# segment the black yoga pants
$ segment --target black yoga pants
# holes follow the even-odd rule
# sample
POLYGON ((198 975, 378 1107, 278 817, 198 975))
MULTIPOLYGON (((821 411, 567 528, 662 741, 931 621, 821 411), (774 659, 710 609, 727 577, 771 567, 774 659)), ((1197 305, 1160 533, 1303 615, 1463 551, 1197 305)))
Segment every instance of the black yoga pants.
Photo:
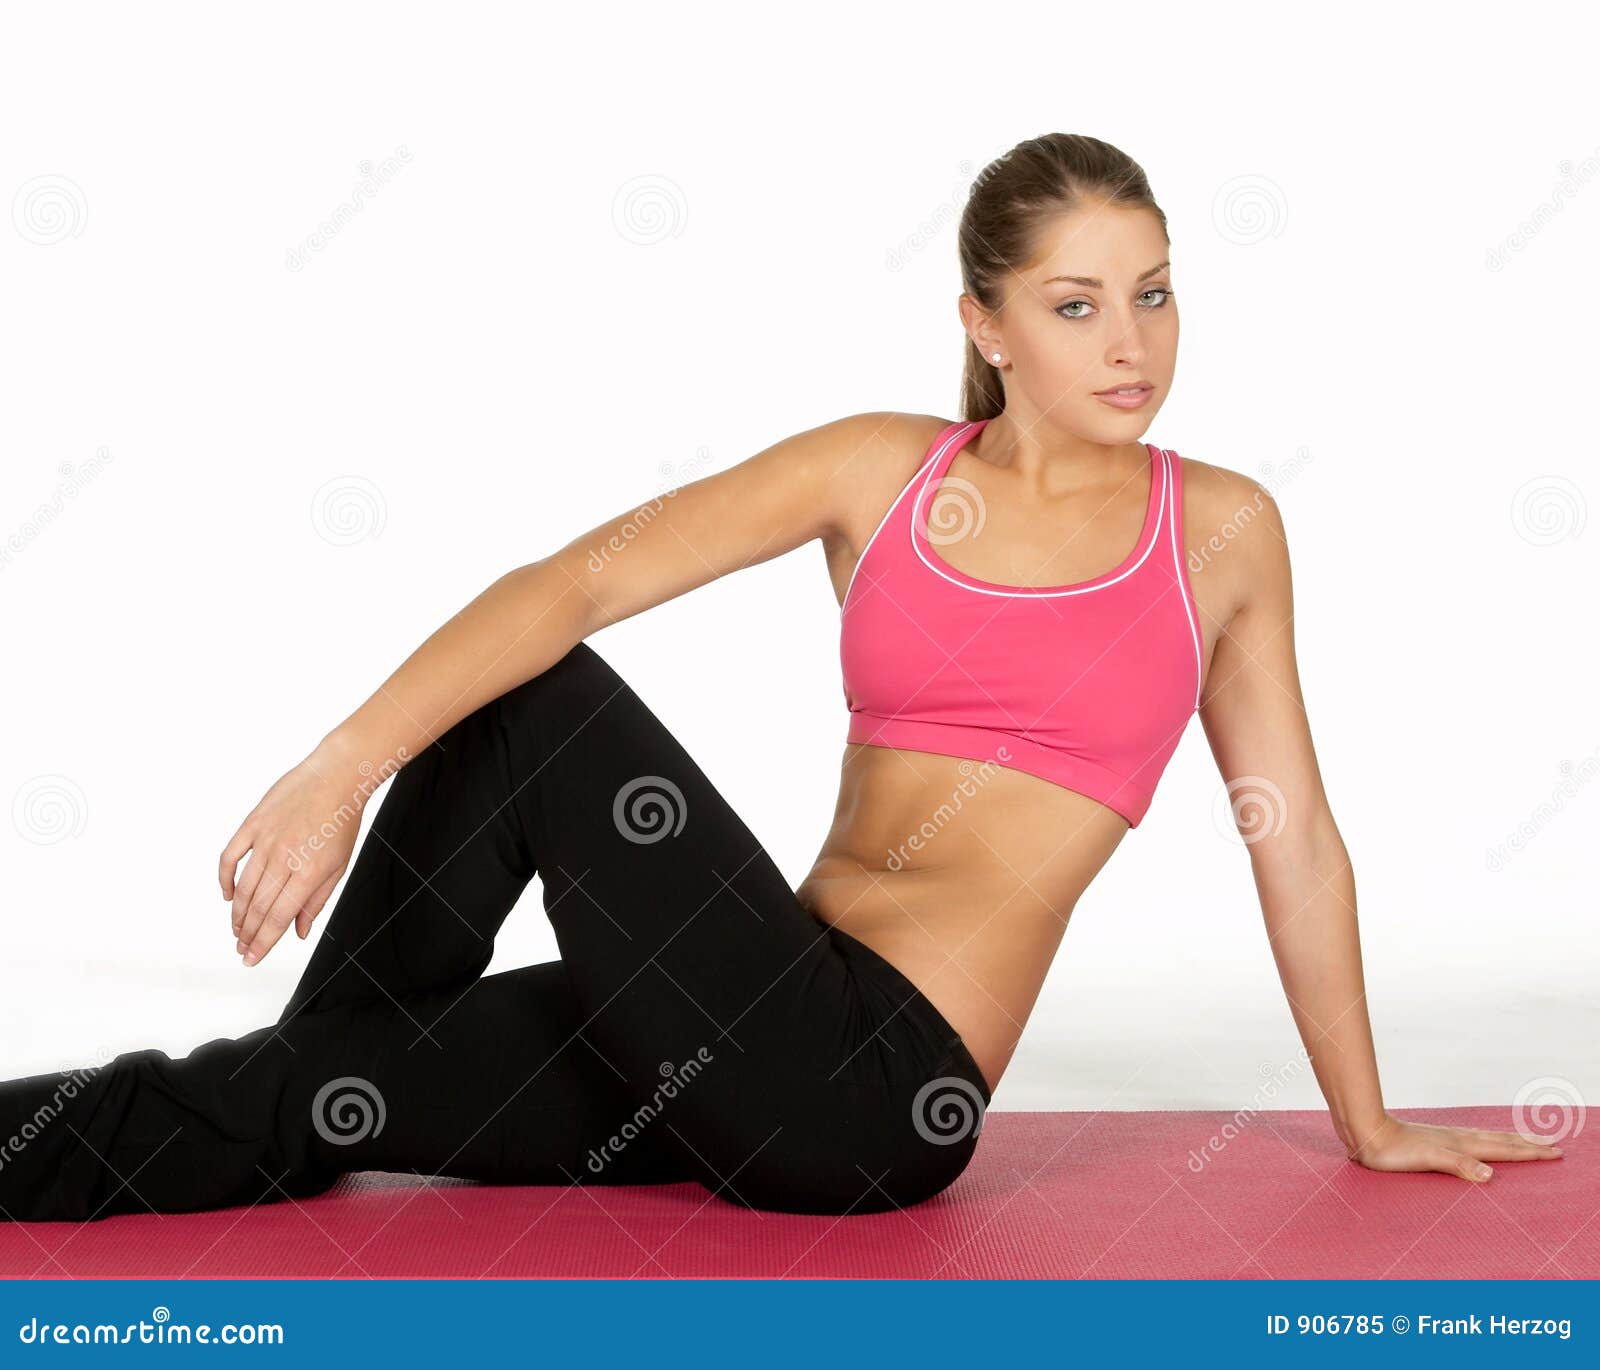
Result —
POLYGON ((673 736, 594 649, 582 642, 547 670, 470 714, 393 776, 290 1002, 273 1026, 203 1044, 177 1060, 158 1050, 128 1052, 103 1065, 0 1083, 0 1212, 12 1220, 84 1220, 131 1212, 178 1212, 313 1196, 351 1170, 399 1171, 508 1184, 645 1184, 694 1181, 728 1202, 780 1212, 850 1214, 906 1207, 943 1191, 973 1156, 990 1091, 958 1033, 906 976, 862 943, 810 915, 766 852, 673 736), (535 874, 562 958, 485 976, 497 929, 535 874))

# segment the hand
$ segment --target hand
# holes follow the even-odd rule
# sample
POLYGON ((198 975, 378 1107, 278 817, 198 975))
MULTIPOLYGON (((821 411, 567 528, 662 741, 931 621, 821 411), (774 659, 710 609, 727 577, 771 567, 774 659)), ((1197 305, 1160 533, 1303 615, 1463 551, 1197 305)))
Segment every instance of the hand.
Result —
POLYGON ((1494 1172, 1484 1161, 1550 1160, 1562 1156, 1561 1148, 1512 1132, 1466 1129, 1407 1122, 1385 1114, 1379 1123, 1364 1130, 1354 1144, 1347 1144, 1349 1158, 1368 1168, 1380 1171, 1434 1171, 1457 1175, 1472 1182, 1486 1182, 1494 1172))
POLYGON ((327 741, 272 786, 241 825, 220 856, 219 881, 224 899, 232 900, 232 927, 246 966, 260 961, 292 922, 302 940, 347 867, 359 832, 360 815, 374 782, 359 780, 359 769, 349 753, 327 741), (237 864, 249 852, 253 853, 236 886, 234 879, 237 864))

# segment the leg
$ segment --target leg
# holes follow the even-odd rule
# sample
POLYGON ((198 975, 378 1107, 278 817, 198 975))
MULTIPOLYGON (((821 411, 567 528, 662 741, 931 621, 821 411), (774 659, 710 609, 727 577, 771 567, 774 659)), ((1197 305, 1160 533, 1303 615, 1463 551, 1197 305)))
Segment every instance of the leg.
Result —
POLYGON ((591 1038, 626 1077, 628 1091, 684 1148, 700 1181, 722 1197, 751 1206, 806 1212, 867 1212, 914 1203, 948 1186, 969 1160, 978 1134, 937 1137, 928 1112, 950 1102, 942 1078, 974 1108, 988 1092, 950 1024, 893 968, 812 918, 761 845, 674 737, 598 655, 582 645, 557 666, 503 696, 510 808, 540 871, 544 902, 591 1038), (672 1065, 692 1062, 696 1069, 668 1102, 660 1097, 672 1065))
MULTIPOLYGON (((497 699, 462 720, 393 777, 300 981, 274 1027, 205 1043, 177 1060, 158 1050, 126 1052, 102 1068, 53 1073, 0 1083, 0 1212, 14 1218, 89 1218, 136 1211, 185 1211, 321 1192, 347 1170, 388 1166, 461 1176, 561 1183, 632 1114, 615 1068, 581 1035, 573 989, 560 962, 482 978, 499 927, 537 869, 506 795, 534 778, 510 775, 504 706, 497 699), (314 1114, 347 1108, 356 1127, 362 1097, 385 1114, 385 1127, 359 1139, 314 1126, 314 1114)), ((686 1178, 660 1133, 603 1160, 599 1182, 686 1178)))
MULTIPOLYGON (((597 653, 582 643, 547 670, 476 711, 398 775, 284 1019, 331 1004, 407 1005, 408 1057, 414 1059, 477 1002, 495 931, 533 873, 539 874, 581 1037, 565 1048, 633 1104, 632 1146, 660 1147, 649 1168, 677 1178, 687 1174, 731 1201, 791 1211, 866 1212, 918 1201, 948 1186, 970 1159, 978 1131, 953 1139, 927 1117, 933 1108, 975 1106, 988 1092, 951 1028, 903 976, 810 916, 761 845, 668 730, 597 653), (409 1005, 408 994, 437 992, 436 1011, 409 1005)), ((553 1069, 544 1051, 525 1051, 522 1068, 440 1079, 480 1147, 526 1109, 548 1108, 553 1069)), ((502 1144, 499 1172, 472 1162, 474 1175, 517 1173, 515 1155, 544 1153, 523 1134, 502 1144)), ((426 1153, 436 1173, 459 1174, 469 1158, 426 1153)), ((422 1167, 420 1153, 400 1153, 399 1160, 422 1167)))
POLYGON ((237 1039, 216 1039, 175 1060, 160 1051, 127 1052, 97 1072, 65 1072, 0 1083, 0 1216, 13 1220, 92 1220, 125 1213, 181 1212, 306 1197, 327 1190, 344 1171, 376 1169, 522 1184, 652 1184, 693 1178, 667 1131, 629 1125, 636 1112, 617 1071, 583 1034, 583 1020, 564 967, 559 961, 510 970, 470 984, 395 1000, 312 1011, 237 1039))
POLYGON ((300 984, 277 1024, 232 1042, 221 1038, 174 1062, 159 1052, 128 1053, 98 1074, 67 1107, 56 1102, 61 1076, 0 1084, 0 1126, 21 1132, 42 1115, 56 1120, 0 1169, 0 1207, 19 1217, 103 1216, 113 1211, 173 1211, 319 1192, 346 1170, 378 1166, 485 1179, 695 1179, 735 1202, 790 1211, 867 1213, 936 1194, 960 1173, 975 1146, 936 1145, 916 1114, 934 1077, 950 1073, 950 1028, 892 968, 879 969, 809 915, 760 845, 666 729, 593 650, 582 644, 546 671, 470 715, 396 775, 300 984), (564 960, 479 980, 500 923, 536 871, 564 960), (383 1101, 385 1124, 352 1141, 315 1124, 350 1079, 383 1101), (572 1174, 598 1147, 603 1165, 572 1174))
MULTIPOLYGON (((768 854, 669 731, 593 649, 581 643, 553 666, 465 718, 394 778, 281 1024, 337 1004, 393 1007, 416 994, 442 989, 444 1014, 487 965, 500 923, 536 872, 589 1045, 570 1049, 599 1057, 640 1108, 659 1112, 666 1125, 652 1128, 695 1159, 695 1177, 730 1198, 766 1193, 770 1201, 819 1160, 824 1139, 855 1198, 865 1182, 832 1114, 842 1108, 866 1128, 863 1100, 881 1094, 897 1034, 883 1034, 832 935, 803 908, 768 854)), ((544 1060, 530 1058, 525 1077, 505 1087, 538 1095, 544 1060)), ((435 1021, 409 1023, 414 1058, 435 1021)), ((481 1114, 498 1103, 473 1096, 470 1109, 481 1114)), ((917 1020, 908 1013, 895 1024, 901 1035, 917 1020)))

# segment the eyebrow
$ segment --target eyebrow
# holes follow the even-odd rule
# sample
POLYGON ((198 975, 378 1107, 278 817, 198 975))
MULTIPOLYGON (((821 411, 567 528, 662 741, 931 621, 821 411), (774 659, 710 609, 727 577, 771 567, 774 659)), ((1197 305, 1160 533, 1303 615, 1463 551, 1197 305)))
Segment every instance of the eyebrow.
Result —
MULTIPOLYGON (((1061 282, 1075 283, 1092 288, 1104 288, 1104 281, 1096 277, 1065 275, 1058 275, 1046 279, 1042 284, 1061 282)), ((1166 260, 1147 270, 1136 278, 1136 283, 1152 277, 1170 266, 1170 260, 1166 260)))

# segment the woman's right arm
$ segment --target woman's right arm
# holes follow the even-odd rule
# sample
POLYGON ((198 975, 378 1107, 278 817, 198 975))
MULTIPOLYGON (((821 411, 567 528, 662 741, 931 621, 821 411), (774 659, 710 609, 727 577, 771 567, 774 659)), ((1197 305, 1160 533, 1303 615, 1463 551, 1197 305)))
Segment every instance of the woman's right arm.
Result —
POLYGON ((349 862, 366 797, 389 775, 466 715, 548 668, 595 631, 744 567, 774 558, 812 539, 851 539, 873 486, 883 484, 885 453, 904 453, 906 416, 880 412, 855 415, 791 436, 728 469, 668 492, 580 536, 556 552, 501 576, 425 640, 351 715, 333 729, 303 762, 279 780, 242 824, 221 855, 218 878, 248 964, 254 964, 293 922, 303 938, 349 862), (251 851, 251 859, 235 885, 236 864, 251 851), (335 836, 318 841, 332 823, 335 836))

